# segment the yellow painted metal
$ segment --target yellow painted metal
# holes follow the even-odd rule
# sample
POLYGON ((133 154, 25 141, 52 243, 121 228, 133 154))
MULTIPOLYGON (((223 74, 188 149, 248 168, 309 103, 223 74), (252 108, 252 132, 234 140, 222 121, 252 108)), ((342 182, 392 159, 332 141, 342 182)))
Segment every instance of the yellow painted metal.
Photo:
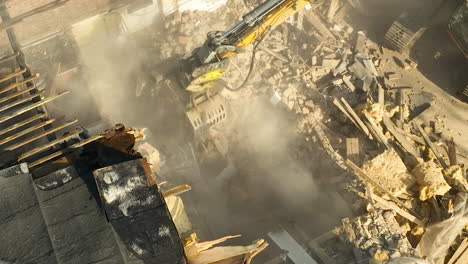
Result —
MULTIPOLYGON (((274 12, 268 15, 262 22, 260 27, 243 37, 236 46, 239 48, 245 48, 251 45, 265 35, 268 31, 273 29, 282 23, 287 19, 306 7, 306 6, 315 1, 316 0, 288 0, 274 12)), ((192 81, 186 89, 191 92, 204 92, 208 89, 212 88, 217 85, 213 82, 219 79, 224 75, 224 70, 217 69, 201 76, 192 81)), ((234 52, 228 52, 220 56, 221 59, 227 59, 237 54, 234 52)))
POLYGON ((212 88, 216 85, 214 82, 222 77, 225 71, 221 69, 216 69, 201 76, 192 81, 190 85, 185 89, 191 92, 203 92, 210 88, 212 88))
POLYGON ((259 28, 242 39, 242 41, 236 46, 240 48, 244 48, 252 44, 257 40, 267 33, 268 31, 273 29, 284 22, 284 21, 304 8, 311 3, 316 0, 290 0, 281 7, 275 12, 267 16, 265 20, 259 28))

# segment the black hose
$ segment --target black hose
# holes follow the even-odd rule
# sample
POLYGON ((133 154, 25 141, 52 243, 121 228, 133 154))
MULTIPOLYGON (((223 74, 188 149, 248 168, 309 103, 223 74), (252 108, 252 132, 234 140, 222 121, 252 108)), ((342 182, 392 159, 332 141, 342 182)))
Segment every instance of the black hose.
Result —
POLYGON ((236 88, 232 88, 227 85, 226 84, 226 89, 233 92, 238 91, 244 87, 247 83, 248 82, 253 71, 254 66, 255 62, 256 52, 258 47, 271 31, 271 28, 268 28, 266 33, 262 36, 254 46, 252 52, 252 54, 249 69, 248 73, 244 80, 242 84, 236 88))

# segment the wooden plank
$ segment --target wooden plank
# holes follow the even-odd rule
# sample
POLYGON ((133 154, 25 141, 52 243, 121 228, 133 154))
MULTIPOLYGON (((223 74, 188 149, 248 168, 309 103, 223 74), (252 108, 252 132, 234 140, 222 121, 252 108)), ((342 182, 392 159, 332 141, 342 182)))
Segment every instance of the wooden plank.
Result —
POLYGON ((163 197, 168 198, 166 197, 175 196, 184 193, 191 190, 192 188, 192 187, 186 184, 183 184, 170 189, 166 191, 162 192, 163 197))
POLYGON ((49 125, 56 121, 56 119, 51 119, 40 123, 36 124, 33 126, 29 127, 26 129, 22 130, 15 134, 9 136, 0 140, 0 146, 8 143, 12 141, 22 137, 48 125, 49 125))
POLYGON ((40 134, 27 139, 16 144, 8 147, 5 149, 11 151, 19 148, 29 144, 40 139, 45 136, 50 135, 54 133, 67 127, 77 123, 79 121, 76 119, 72 121, 64 124, 60 126, 47 130, 40 134))
POLYGON ((314 12, 315 11, 309 10, 304 10, 305 14, 305 18, 317 31, 320 35, 324 37, 329 39, 336 40, 336 39, 332 32, 328 30, 328 28, 319 15, 314 12))
POLYGON ((27 89, 20 90, 10 95, 3 97, 0 99, 0 103, 3 103, 7 101, 15 98, 25 94, 34 90, 38 88, 36 86, 34 83, 32 86, 27 88, 27 89))
POLYGON ((367 38, 364 32, 363 31, 359 31, 358 33, 357 31, 357 36, 356 40, 355 47, 354 51, 357 53, 364 54, 366 54, 366 40, 367 38))
POLYGON ((46 143, 48 144, 42 145, 40 146, 27 152, 22 154, 18 159, 19 162, 27 158, 37 154, 50 148, 61 143, 62 143, 75 137, 83 131, 79 128, 74 131, 53 141, 46 143))
POLYGON ((68 147, 69 148, 62 149, 47 156, 28 164, 28 167, 31 168, 35 167, 53 159, 60 156, 68 153, 72 151, 85 145, 95 141, 103 137, 102 135, 98 135, 93 137, 92 137, 74 144, 68 147))
POLYGON ((1 79, 0 78, 0 83, 2 83, 13 78, 18 76, 24 73, 25 71, 26 73, 26 69, 21 69, 17 71, 6 76, 1 79))
POLYGON ((4 63, 10 60, 12 60, 19 56, 19 54, 21 53, 17 52, 14 54, 6 57, 0 58, 0 64, 4 63))
POLYGON ((426 143, 433 152, 435 155, 437 159, 443 168, 447 170, 448 166, 435 145, 429 138, 420 124, 415 124, 416 127, 419 131, 423 137, 426 143))
POLYGON ((341 98, 341 102, 342 102, 345 108, 358 124, 362 131, 369 137, 370 135, 369 129, 367 127, 357 114, 352 108, 347 101, 343 98, 341 98))
POLYGON ((464 264, 468 263, 468 250, 465 250, 458 260, 453 264, 464 264))
POLYGON ((48 116, 45 114, 40 114, 34 116, 19 123, 17 123, 11 126, 0 131, 0 136, 10 132, 24 126, 29 124, 40 119, 45 118, 48 116))
POLYGON ((33 81, 39 78, 41 74, 37 73, 36 74, 29 78, 22 80, 19 82, 14 83, 8 86, 1 90, 0 89, 0 94, 2 94, 9 91, 17 88, 23 85, 33 81))
POLYGON ((304 13, 303 11, 299 11, 297 15, 298 16, 297 21, 297 29, 300 30, 304 30, 303 23, 304 17, 304 13))
POLYGON ((380 128, 376 125, 374 121, 367 112, 364 112, 364 115, 367 120, 368 124, 370 125, 369 130, 371 130, 376 134, 377 138, 380 142, 386 149, 390 149, 387 139, 380 128))
POLYGON ((381 105, 385 105, 385 91, 383 87, 381 87, 383 86, 377 83, 378 89, 378 103, 381 105))
POLYGON ((405 91, 403 89, 399 89, 398 92, 398 97, 399 115, 399 119, 402 124, 404 123, 404 106, 405 102, 404 98, 405 94, 404 96, 405 91))
POLYGON ((338 10, 340 6, 340 0, 331 0, 330 6, 327 14, 327 18, 328 22, 332 23, 334 20, 335 15, 338 10))
POLYGON ((383 118, 383 122, 387 129, 395 138, 401 145, 403 148, 405 152, 409 153, 415 157, 419 157, 418 153, 415 148, 413 144, 412 144, 407 140, 405 136, 401 135, 397 130, 396 127, 390 119, 386 113, 384 113, 383 118))
POLYGON ((345 109, 343 105, 342 105, 338 99, 334 98, 333 103, 346 117, 351 120, 358 129, 362 130, 362 129, 358 124, 352 117, 345 109))
POLYGON ((344 164, 344 160, 342 156, 336 151, 333 148, 328 139, 328 138, 324 132, 319 124, 319 123, 321 123, 314 118, 310 120, 310 124, 311 124, 314 131, 322 144, 322 145, 325 150, 331 157, 335 159, 337 165, 346 170, 346 165, 344 164))
POLYGON ((65 91, 55 96, 45 98, 38 102, 31 105, 28 105, 0 118, 0 123, 2 123, 15 117, 22 114, 27 112, 35 108, 42 106, 47 103, 56 99, 68 93, 70 91, 65 91))
POLYGON ((468 238, 464 238, 464 239, 460 244, 460 245, 454 253, 452 257, 450 259, 447 264, 454 264, 467 249, 468 247, 468 238))
POLYGON ((447 140, 448 152, 450 166, 453 166, 458 165, 456 149, 456 146, 453 140, 453 138, 451 138, 448 142, 447 140))
POLYGON ((370 177, 355 164, 351 161, 350 160, 346 160, 346 164, 349 168, 355 172, 357 176, 358 176, 365 182, 366 182, 376 189, 383 193, 384 193, 394 202, 399 206, 414 214, 414 215, 418 216, 418 214, 409 208, 402 202, 391 193, 387 190, 381 186, 370 177))
POLYGON ((359 139, 357 138, 346 138, 346 158, 357 164, 361 163, 360 162, 360 152, 359 139))
POLYGON ((45 90, 41 90, 36 93, 25 97, 21 97, 14 101, 8 104, 3 106, 0 108, 0 112, 3 112, 19 105, 29 102, 35 98, 40 97, 45 93, 45 90))
POLYGON ((425 225, 424 221, 423 221, 415 216, 402 209, 395 204, 380 197, 375 194, 372 193, 371 196, 373 200, 389 209, 391 209, 395 211, 395 212, 409 221, 418 225, 419 226, 424 227, 425 225))

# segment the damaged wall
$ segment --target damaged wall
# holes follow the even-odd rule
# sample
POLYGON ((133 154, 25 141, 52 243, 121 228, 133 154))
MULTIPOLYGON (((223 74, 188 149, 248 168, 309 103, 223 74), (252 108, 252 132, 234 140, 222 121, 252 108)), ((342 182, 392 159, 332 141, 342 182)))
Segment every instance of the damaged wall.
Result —
MULTIPOLYGON (((20 23, 14 27, 17 38, 20 44, 24 45, 64 30, 66 26, 86 18, 106 11, 130 1, 124 0, 71 0, 64 5, 32 16, 24 19, 20 23)), ((39 1, 33 0, 15 0, 6 2, 5 6, 12 18, 22 15, 46 4, 53 2, 55 0, 43 0, 39 1)), ((1 38, 0 41, 0 46, 8 45, 8 39, 1 38)))
MULTIPOLYGON (((63 5, 29 17, 22 20, 19 24, 14 27, 18 42, 23 46, 48 37, 49 36, 66 30, 68 26, 96 15, 105 13, 111 10, 127 5, 123 10, 119 10, 119 13, 124 14, 126 26, 130 29, 135 27, 148 25, 153 22, 155 15, 160 14, 159 10, 163 10, 166 15, 176 11, 178 8, 180 11, 193 10, 204 10, 211 11, 225 4, 227 0, 187 0, 183 1, 161 0, 138 0, 134 1, 124 0, 70 0, 63 5)), ((53 0, 13 0, 8 2, 4 5, 12 18, 22 15, 37 8, 57 1, 53 0)), ((0 47, 8 44, 8 38, 0 38, 0 47)))

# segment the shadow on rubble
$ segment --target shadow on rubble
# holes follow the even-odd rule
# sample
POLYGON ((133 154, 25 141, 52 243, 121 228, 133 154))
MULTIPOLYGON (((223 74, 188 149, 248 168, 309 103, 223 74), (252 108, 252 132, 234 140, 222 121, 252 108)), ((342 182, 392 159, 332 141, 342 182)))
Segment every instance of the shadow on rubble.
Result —
POLYGON ((357 0, 354 8, 350 8, 346 17, 347 22, 351 24, 357 31, 366 31, 369 39, 379 44, 383 44, 383 40, 385 33, 391 25, 405 10, 414 8, 420 1, 414 1, 398 0, 394 1, 378 0, 357 0))
POLYGON ((466 73, 468 63, 461 51, 457 48, 455 43, 451 39, 444 24, 428 29, 416 43, 411 53, 411 57, 415 59, 418 63, 418 70, 435 84, 453 96, 465 101, 461 94, 463 89, 468 82, 468 76, 466 73))

